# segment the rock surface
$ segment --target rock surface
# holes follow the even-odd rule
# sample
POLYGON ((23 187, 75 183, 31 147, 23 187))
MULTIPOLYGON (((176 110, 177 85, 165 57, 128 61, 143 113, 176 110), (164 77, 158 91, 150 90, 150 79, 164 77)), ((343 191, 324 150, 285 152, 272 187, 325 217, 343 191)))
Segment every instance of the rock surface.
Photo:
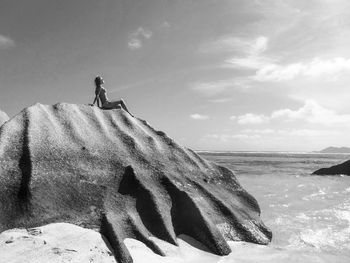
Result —
POLYGON ((49 263, 78 262, 117 263, 112 253, 106 245, 102 237, 98 232, 80 227, 75 225, 64 223, 56 223, 40 227, 28 229, 14 229, 5 231, 0 234, 0 248, 1 262, 24 263, 49 263))
POLYGON ((2 126, 2 124, 9 120, 9 116, 4 112, 0 110, 0 126, 2 126))
POLYGON ((350 175, 350 160, 349 160, 345 162, 328 168, 322 168, 314 172, 313 173, 313 174, 318 175, 350 175))
POLYGON ((18 227, 33 227, 54 222, 67 222, 91 228, 100 228, 101 233, 107 238, 118 262, 132 262, 131 256, 123 242, 127 238, 132 238, 142 241, 157 254, 164 255, 163 251, 148 237, 153 236, 177 245, 177 235, 184 234, 196 239, 217 255, 228 255, 231 250, 226 241, 231 240, 267 244, 273 235, 260 219, 260 209, 256 200, 242 188, 232 172, 227 169, 205 160, 192 151, 177 144, 162 132, 154 130, 147 122, 133 117, 121 109, 103 111, 96 107, 61 103, 52 106, 37 104, 24 110, 1 127, 0 134, 0 231, 18 227))

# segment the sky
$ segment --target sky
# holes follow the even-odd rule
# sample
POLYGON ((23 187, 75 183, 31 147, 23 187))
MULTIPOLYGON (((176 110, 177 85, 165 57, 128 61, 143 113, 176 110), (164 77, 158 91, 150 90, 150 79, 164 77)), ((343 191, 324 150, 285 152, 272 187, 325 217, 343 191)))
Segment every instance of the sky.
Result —
POLYGON ((238 151, 314 151, 330 146, 350 146, 349 136, 350 132, 350 1, 342 0, 139 0, 30 0, 0 0, 0 108, 10 116, 15 116, 24 108, 36 103, 53 104, 60 102, 83 104, 92 103, 94 96, 93 78, 99 74, 105 79, 109 100, 124 99, 132 113, 148 122, 157 129, 164 131, 182 145, 197 150, 238 151))

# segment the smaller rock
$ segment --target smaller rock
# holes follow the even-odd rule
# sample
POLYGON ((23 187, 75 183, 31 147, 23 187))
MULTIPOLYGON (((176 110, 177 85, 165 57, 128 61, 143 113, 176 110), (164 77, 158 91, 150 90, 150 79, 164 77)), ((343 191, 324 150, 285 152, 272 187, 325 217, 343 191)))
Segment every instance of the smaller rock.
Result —
POLYGON ((313 174, 318 175, 350 175, 350 160, 349 160, 345 162, 337 165, 332 166, 328 168, 322 168, 314 172, 313 173, 313 174))
POLYGON ((62 253, 61 249, 56 247, 52 248, 51 250, 54 254, 61 255, 62 253))
POLYGON ((42 231, 40 229, 36 228, 29 228, 31 229, 27 229, 28 234, 33 236, 37 236, 42 234, 42 231))
POLYGON ((72 249, 65 249, 65 251, 70 252, 78 252, 76 250, 72 249))

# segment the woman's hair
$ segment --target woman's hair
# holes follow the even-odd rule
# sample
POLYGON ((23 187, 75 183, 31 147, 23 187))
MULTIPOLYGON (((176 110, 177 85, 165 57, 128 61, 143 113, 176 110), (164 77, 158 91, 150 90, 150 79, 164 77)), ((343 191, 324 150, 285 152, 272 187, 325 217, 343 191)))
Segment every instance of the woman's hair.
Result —
POLYGON ((94 81, 96 86, 98 86, 102 84, 102 77, 101 76, 97 76, 94 81))

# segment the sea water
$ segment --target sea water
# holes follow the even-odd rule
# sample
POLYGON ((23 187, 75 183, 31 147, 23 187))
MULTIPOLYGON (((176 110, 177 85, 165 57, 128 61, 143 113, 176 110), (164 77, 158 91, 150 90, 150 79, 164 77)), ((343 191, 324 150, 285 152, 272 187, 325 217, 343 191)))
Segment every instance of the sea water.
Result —
POLYGON ((350 155, 338 154, 294 153, 268 153, 227 152, 223 153, 213 152, 201 152, 202 157, 206 159, 227 167, 232 170, 243 187, 256 198, 262 211, 261 216, 265 224, 272 230, 273 236, 272 242, 266 246, 243 242, 228 242, 232 250, 231 255, 220 257, 204 251, 188 237, 182 236, 178 237, 179 246, 174 246, 163 241, 152 238, 166 253, 166 257, 161 257, 153 253, 143 244, 135 240, 126 240, 125 242, 130 251, 135 263, 143 262, 162 263, 192 263, 196 262, 205 263, 253 263, 257 262, 274 263, 350 263, 350 176, 322 176, 310 175, 317 169, 338 164, 350 159, 350 155))
POLYGON ((241 153, 202 153, 203 157, 209 160, 214 161, 233 170, 242 186, 257 199, 262 212, 261 216, 264 222, 273 231, 273 238, 270 247, 277 249, 281 253, 285 252, 285 259, 289 262, 302 262, 307 258, 313 262, 327 262, 327 259, 332 259, 332 262, 350 262, 350 176, 321 176, 311 175, 313 171, 323 167, 327 167, 338 164, 350 159, 350 155, 340 154, 294 153, 241 153))
POLYGON ((261 262, 276 263, 293 263, 300 262, 311 263, 315 262, 350 263, 350 176, 322 176, 310 175, 317 169, 338 164, 350 159, 350 155, 303 153, 267 153, 227 152, 223 153, 201 152, 202 157, 206 159, 227 167, 232 170, 243 187, 256 198, 262 211, 261 216, 264 222, 273 232, 272 242, 266 246, 243 242, 228 242, 233 252, 229 255, 224 257, 217 256, 199 249, 186 237, 178 237, 179 246, 177 247, 155 239, 154 240, 166 253, 167 257, 161 257, 154 254, 141 243, 134 240, 125 240, 126 244, 130 250, 135 262, 183 263, 187 262, 214 263, 230 263, 234 262, 245 263, 261 262))

